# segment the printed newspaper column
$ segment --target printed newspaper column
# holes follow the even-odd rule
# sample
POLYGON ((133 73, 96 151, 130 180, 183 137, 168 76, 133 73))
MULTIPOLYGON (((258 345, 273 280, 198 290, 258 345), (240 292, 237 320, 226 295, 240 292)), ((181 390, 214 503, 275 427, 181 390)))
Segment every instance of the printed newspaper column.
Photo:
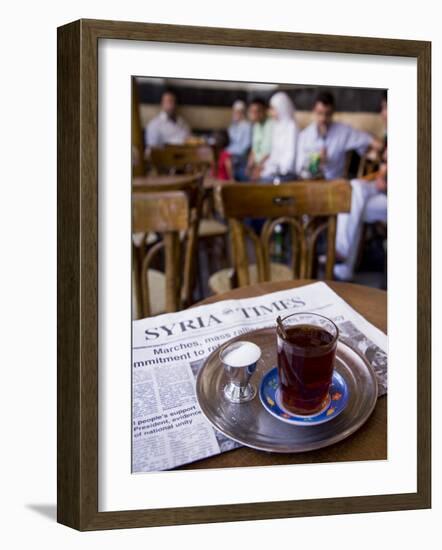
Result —
POLYGON ((149 354, 134 351, 133 390, 133 444, 134 448, 132 468, 133 472, 163 470, 168 469, 219 453, 220 449, 213 429, 203 417, 196 400, 194 375, 189 365, 190 353, 163 356, 155 346, 149 354), (137 362, 137 355, 141 356, 137 362))

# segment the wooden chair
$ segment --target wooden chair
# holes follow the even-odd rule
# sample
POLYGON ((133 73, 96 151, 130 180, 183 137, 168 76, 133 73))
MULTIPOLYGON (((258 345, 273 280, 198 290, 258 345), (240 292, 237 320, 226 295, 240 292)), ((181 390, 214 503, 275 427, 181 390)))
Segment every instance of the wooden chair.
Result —
MULTIPOLYGON (((207 145, 192 145, 184 144, 182 145, 167 145, 161 148, 153 148, 150 155, 152 164, 155 170, 159 174, 167 174, 171 175, 200 173, 205 177, 213 166, 215 161, 213 149, 207 145)), ((215 234, 217 236, 225 233, 225 229, 218 224, 214 223, 212 216, 207 215, 202 222, 200 232, 202 237, 211 237, 215 234)), ((210 203, 210 193, 206 191, 206 197, 208 203, 210 203)))
MULTIPOLYGON (((151 160, 158 175, 151 175, 144 178, 134 178, 133 183, 134 188, 146 189, 155 185, 171 189, 181 189, 191 183, 193 178, 199 178, 201 193, 201 206, 199 214, 196 240, 197 238, 208 258, 209 268, 215 269, 220 267, 219 258, 226 257, 226 247, 227 225, 214 217, 212 194, 212 185, 205 186, 205 175, 213 162, 213 150, 205 145, 168 145, 162 148, 155 148, 151 150, 151 160)), ((204 283, 200 277, 199 282, 200 294, 203 294, 204 283)), ((193 286, 194 274, 186 287, 193 286)), ((197 256, 197 247, 194 255, 185 256, 193 259, 197 256)), ((190 304, 191 289, 189 290, 187 303, 190 304)))
POLYGON ((140 262, 137 254, 133 253, 134 301, 138 311, 134 317, 146 317, 166 312, 173 312, 179 310, 182 304, 181 293, 181 287, 184 275, 180 242, 180 233, 189 230, 190 214, 188 198, 184 192, 180 191, 134 193, 132 197, 133 212, 132 227, 133 232, 147 233, 152 232, 161 234, 162 239, 154 244, 145 254, 140 262), (152 268, 152 263, 161 250, 164 250, 164 272, 152 268))
MULTIPOLYGON (((151 161, 155 171, 159 174, 187 174, 202 173, 204 177, 213 166, 215 161, 213 149, 207 145, 167 145, 161 148, 153 148, 151 151, 151 161)), ((205 197, 206 205, 205 214, 200 224, 200 238, 213 238, 225 235, 227 231, 226 227, 218 221, 213 218, 211 207, 210 193, 206 192, 205 197)))
MULTIPOLYGON (((179 236, 184 248, 183 263, 183 277, 181 301, 181 306, 186 307, 191 306, 195 280, 198 267, 198 238, 200 225, 203 194, 202 183, 202 173, 195 173, 197 174, 169 176, 148 176, 141 178, 133 178, 132 183, 133 193, 165 193, 173 191, 181 191, 185 193, 188 201, 189 211, 189 225, 188 230, 179 236)), ((142 237, 141 242, 138 238, 138 246, 134 252, 140 257, 144 256, 145 252, 144 240, 142 237)))
POLYGON ((373 160, 366 154, 361 157, 356 177, 359 179, 366 179, 370 180, 376 178, 380 163, 378 159, 373 160))
POLYGON ((178 174, 200 172, 207 173, 214 163, 214 154, 212 148, 206 145, 167 145, 160 148, 152 148, 150 152, 150 160, 154 168, 158 174, 178 174))
POLYGON ((216 293, 225 292, 233 286, 242 286, 272 280, 287 280, 299 278, 311 278, 314 264, 316 243, 320 234, 327 230, 327 255, 325 272, 326 278, 332 279, 335 260, 335 246, 337 213, 348 212, 351 204, 351 185, 345 180, 323 181, 300 181, 285 183, 278 186, 271 184, 236 184, 220 187, 219 190, 223 213, 228 218, 233 255, 234 277, 231 269, 225 269, 216 273, 210 278, 209 285, 212 291, 216 293), (274 230, 277 225, 289 226, 291 234, 291 266, 271 261, 271 241, 274 230), (267 218, 259 236, 243 221, 247 219, 262 219, 267 218), (247 249, 246 238, 250 238, 256 260, 256 264, 250 264, 247 249))

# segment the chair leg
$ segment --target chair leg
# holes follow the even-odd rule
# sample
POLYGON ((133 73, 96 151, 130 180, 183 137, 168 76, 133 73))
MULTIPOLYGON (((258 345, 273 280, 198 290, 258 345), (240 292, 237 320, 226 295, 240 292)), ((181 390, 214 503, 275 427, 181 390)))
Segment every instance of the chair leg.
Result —
POLYGON ((198 265, 197 282, 198 300, 204 299, 206 295, 206 285, 205 281, 207 281, 210 275, 210 271, 208 257, 208 253, 206 239, 200 239, 198 245, 198 265))
POLYGON ((358 244, 358 249, 356 257, 355 267, 354 268, 356 272, 360 266, 361 265, 364 252, 364 250, 367 238, 368 229, 368 225, 369 224, 365 223, 362 226, 361 233, 358 244))
POLYGON ((141 274, 143 255, 144 251, 143 248, 143 244, 139 247, 133 246, 132 252, 133 272, 133 290, 135 297, 135 301, 137 309, 137 315, 133 315, 133 319, 139 318, 143 318, 143 304, 142 293, 141 274))
POLYGON ((223 269, 228 267, 227 243, 226 235, 220 235, 215 238, 214 256, 213 260, 214 260, 215 271, 223 269))
POLYGON ((328 221, 327 240, 327 256, 325 272, 325 278, 332 280, 333 276, 335 262, 336 252, 336 240, 337 216, 330 216, 328 221))

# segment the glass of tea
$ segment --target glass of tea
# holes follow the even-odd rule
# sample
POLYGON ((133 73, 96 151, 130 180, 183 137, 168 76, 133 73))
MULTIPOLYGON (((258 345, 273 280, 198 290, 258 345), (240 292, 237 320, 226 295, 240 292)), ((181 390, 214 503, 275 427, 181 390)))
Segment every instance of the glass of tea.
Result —
POLYGON ((337 326, 330 320, 324 316, 312 313, 296 313, 277 320, 277 340, 278 372, 280 384, 280 398, 282 406, 290 412, 303 415, 313 415, 324 409, 329 403, 329 389, 332 379, 337 343, 339 332, 337 326))

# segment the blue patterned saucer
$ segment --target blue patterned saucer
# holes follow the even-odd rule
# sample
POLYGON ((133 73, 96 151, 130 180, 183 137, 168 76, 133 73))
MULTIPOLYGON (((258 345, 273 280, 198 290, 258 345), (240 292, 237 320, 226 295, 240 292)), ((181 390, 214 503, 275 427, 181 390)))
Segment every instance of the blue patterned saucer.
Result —
POLYGON ((266 373, 263 377, 260 386, 259 393, 260 399, 265 409, 276 418, 286 423, 299 426, 316 425, 324 423, 338 416, 344 409, 348 403, 349 395, 347 385, 343 377, 335 370, 333 374, 332 383, 329 390, 329 400, 327 404, 321 411, 309 416, 297 415, 285 409, 281 403, 279 386, 278 371, 277 366, 266 373))

